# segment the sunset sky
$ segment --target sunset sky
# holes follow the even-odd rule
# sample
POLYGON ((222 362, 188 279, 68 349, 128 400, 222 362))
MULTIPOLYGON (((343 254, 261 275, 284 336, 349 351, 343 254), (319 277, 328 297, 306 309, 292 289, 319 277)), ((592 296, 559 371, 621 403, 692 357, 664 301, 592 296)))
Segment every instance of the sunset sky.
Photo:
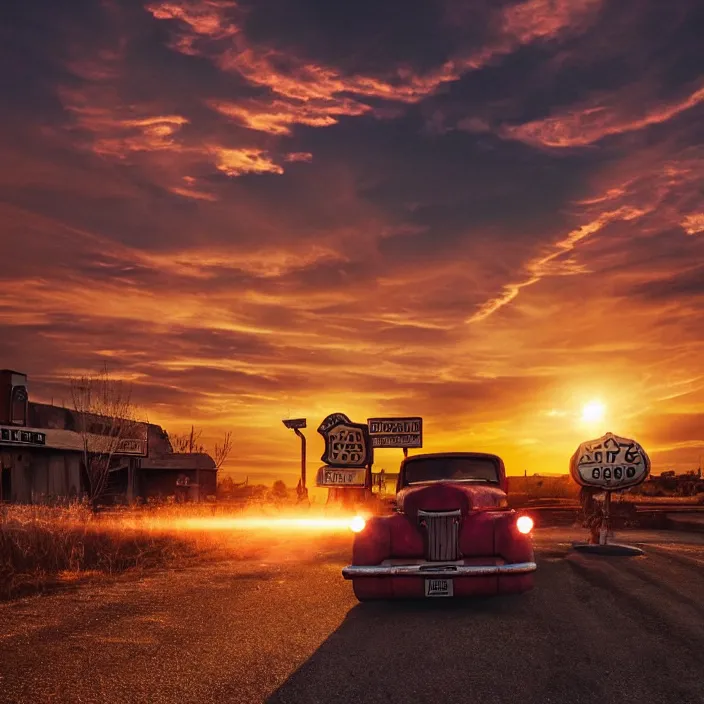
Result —
MULTIPOLYGON (((637 438, 651 455, 654 471, 695 468, 704 454, 704 129, 704 7, 696 0, 470 0, 333 2, 329 0, 90 0, 15 2, 0 29, 0 238, 1 244, 0 365, 28 373, 31 399, 68 403, 67 375, 98 370, 106 360, 114 375, 134 382, 134 397, 150 420, 174 432, 201 425, 210 443, 231 429, 237 446, 225 469, 236 478, 296 483, 298 441, 281 418, 308 417, 309 474, 319 467, 323 440, 314 432, 325 415, 340 410, 359 423, 371 416, 422 415, 426 450, 488 450, 502 455, 510 473, 565 471, 577 444, 606 430, 637 438), (590 401, 604 404, 604 420, 581 419, 590 401)), ((399 451, 377 452, 376 468, 397 469, 399 451)))

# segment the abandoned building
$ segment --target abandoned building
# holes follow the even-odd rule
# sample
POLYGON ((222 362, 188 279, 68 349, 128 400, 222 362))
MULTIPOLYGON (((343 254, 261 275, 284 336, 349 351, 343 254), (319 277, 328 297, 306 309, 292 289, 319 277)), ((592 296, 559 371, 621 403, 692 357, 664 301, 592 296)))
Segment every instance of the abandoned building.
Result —
MULTIPOLYGON (((85 435, 80 432, 79 414, 68 408, 29 401, 27 375, 13 370, 0 370, 0 502, 25 503, 43 503, 58 499, 83 497, 87 493, 88 481, 84 460, 85 435)), ((118 441, 110 463, 107 487, 102 498, 103 503, 118 503, 172 496, 187 500, 199 500, 216 494, 217 469, 213 459, 205 453, 174 453, 166 432, 157 424, 136 422, 128 435, 118 441)), ((100 423, 88 428, 91 433, 101 433, 100 423)))

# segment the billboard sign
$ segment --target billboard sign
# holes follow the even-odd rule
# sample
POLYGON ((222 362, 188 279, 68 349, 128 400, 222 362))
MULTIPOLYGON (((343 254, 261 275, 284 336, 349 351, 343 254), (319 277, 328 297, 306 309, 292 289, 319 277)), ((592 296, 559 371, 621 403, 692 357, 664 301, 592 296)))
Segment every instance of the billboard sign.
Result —
POLYGON ((0 442, 10 444, 44 446, 46 443, 46 433, 28 429, 21 429, 14 427, 2 427, 0 430, 0 442))
POLYGON ((147 452, 146 441, 142 439, 125 438, 121 438, 118 442, 115 450, 115 454, 120 455, 125 455, 146 456, 147 452))
POLYGON ((570 460, 570 473, 575 482, 582 486, 596 487, 605 491, 615 491, 632 487, 642 483, 650 473, 650 460, 644 449, 634 440, 617 436, 612 433, 607 433, 602 437, 582 443, 570 460))
POLYGON ((325 441, 325 450, 321 458, 324 463, 330 467, 341 468, 362 468, 373 463, 373 449, 367 424, 353 423, 347 416, 341 413, 328 415, 319 426, 318 431, 323 437, 325 441))
POLYGON ((355 468, 347 469, 331 467, 327 465, 319 468, 316 479, 316 485, 319 487, 351 487, 361 488, 365 487, 366 475, 366 468, 355 468))
POLYGON ((374 448, 422 448, 422 429, 423 421, 421 417, 402 417, 400 418, 368 418, 368 426, 374 448))

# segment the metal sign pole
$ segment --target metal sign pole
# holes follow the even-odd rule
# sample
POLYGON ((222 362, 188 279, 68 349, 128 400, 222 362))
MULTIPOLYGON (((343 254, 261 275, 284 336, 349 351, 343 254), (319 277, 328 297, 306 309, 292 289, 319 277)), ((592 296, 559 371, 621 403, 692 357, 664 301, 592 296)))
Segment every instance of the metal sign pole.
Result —
POLYGON ((306 491, 306 439, 304 435, 298 428, 294 428, 294 432, 300 437, 301 441, 301 480, 302 488, 306 491))
POLYGON ((297 436, 301 439, 301 472, 299 496, 299 501, 306 500, 308 496, 306 485, 306 438, 300 429, 307 427, 307 422, 305 418, 300 418, 296 419, 290 419, 282 421, 285 427, 294 431, 297 436))
POLYGON ((610 529, 611 492, 610 490, 605 492, 604 502, 602 523, 600 527, 599 545, 606 545, 608 536, 610 529))

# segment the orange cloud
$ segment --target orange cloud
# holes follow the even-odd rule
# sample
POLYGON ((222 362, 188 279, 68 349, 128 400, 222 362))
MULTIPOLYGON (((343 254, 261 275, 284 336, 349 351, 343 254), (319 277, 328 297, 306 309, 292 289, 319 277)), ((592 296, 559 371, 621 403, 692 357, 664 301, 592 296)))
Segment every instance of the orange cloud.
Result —
POLYGON ((218 64, 225 70, 237 72, 253 84, 269 88, 272 92, 289 99, 301 101, 333 101, 336 106, 348 105, 358 114, 359 109, 356 103, 344 99, 340 94, 349 93, 364 97, 381 98, 394 101, 414 103, 431 94, 441 84, 458 79, 461 75, 455 62, 449 61, 439 69, 425 76, 417 76, 407 69, 396 69, 393 82, 369 76, 354 76, 346 77, 334 69, 304 62, 287 56, 287 63, 292 64, 292 70, 285 72, 276 68, 276 58, 285 58, 270 50, 247 47, 242 49, 229 49, 218 58, 218 64))
POLYGON ((171 192, 192 199, 209 201, 213 202, 219 199, 213 194, 204 191, 200 191, 192 189, 175 186, 169 189, 171 192))
POLYGON ((224 71, 237 73, 252 85, 269 89, 274 98, 240 101, 210 100, 211 107, 252 129, 279 135, 289 135, 293 124, 301 124, 314 127, 326 127, 336 124, 340 116, 358 116, 373 111, 363 100, 371 98, 410 104, 416 103, 435 93, 442 85, 459 80, 467 72, 479 69, 497 57, 509 54, 523 45, 554 38, 570 31, 581 31, 593 18, 602 0, 580 0, 576 2, 545 0, 529 0, 502 10, 497 24, 498 32, 482 47, 467 54, 450 58, 442 65, 420 76, 402 65, 388 71, 386 76, 346 75, 334 68, 313 63, 249 41, 234 19, 238 9, 234 3, 201 0, 187 3, 157 2, 146 6, 155 18, 181 21, 172 47, 184 53, 208 55, 224 71), (195 43, 204 38, 227 41, 216 49, 204 46, 198 51, 195 43))
POLYGON ((158 19, 178 19, 185 23, 191 30, 197 34, 210 36, 214 38, 221 38, 231 36, 239 31, 234 25, 224 20, 223 12, 237 7, 236 3, 219 0, 203 0, 197 3, 161 2, 148 4, 145 9, 150 12, 158 19))
POLYGON ((681 224, 683 228, 688 235, 696 235, 704 232, 704 213, 695 213, 685 216, 681 224))
POLYGON ((155 151, 170 150, 175 147, 174 136, 184 124, 188 124, 188 120, 180 116, 160 116, 120 121, 112 124, 98 120, 92 120, 88 119, 83 122, 83 126, 99 131, 102 127, 113 128, 116 133, 122 132, 125 136, 107 137, 97 139, 94 146, 96 153, 122 156, 131 151, 155 151))
POLYGON ((502 294, 485 302, 469 319, 468 323, 475 323, 485 319, 515 299, 523 288, 536 284, 547 276, 578 274, 584 273, 584 269, 570 259, 558 261, 564 254, 574 250, 578 243, 603 229, 605 225, 616 220, 628 221, 642 216, 644 212, 627 207, 622 207, 615 211, 608 211, 600 215, 597 219, 570 232, 565 237, 554 244, 550 253, 532 260, 526 264, 526 278, 518 283, 511 283, 506 285, 502 294))
POLYGON ((212 150, 216 157, 216 168, 229 176, 239 176, 250 173, 267 173, 282 174, 284 169, 273 161, 262 149, 231 149, 213 146, 212 150))
POLYGON ((308 163, 312 161, 313 155, 309 152, 293 152, 285 155, 285 161, 290 162, 304 162, 308 163))
POLYGON ((704 86, 681 99, 671 103, 662 105, 643 106, 640 115, 633 114, 633 101, 629 99, 625 100, 619 94, 606 99, 614 104, 598 104, 582 105, 565 112, 544 119, 532 121, 518 126, 504 126, 499 133, 504 137, 517 140, 533 145, 560 148, 587 146, 609 136, 631 132, 668 121, 679 114, 696 106, 704 100, 704 86))
POLYGON ((575 32, 582 31, 595 20, 596 16, 602 5, 602 0, 529 0, 505 8, 502 13, 502 35, 513 38, 520 44, 527 44, 537 40, 550 39, 566 31, 575 32))
POLYGON ((157 2, 146 5, 145 9, 157 19, 164 20, 178 20, 184 23, 188 28, 190 33, 179 34, 170 46, 181 53, 189 55, 198 55, 199 51, 195 46, 198 37, 208 37, 214 39, 223 39, 234 36, 239 31, 238 27, 227 20, 225 15, 227 11, 237 8, 236 3, 219 0, 202 0, 197 3, 167 2, 157 2))
MULTIPOLYGON (((467 323, 479 323, 505 306, 515 301, 524 290, 548 278, 570 276, 583 279, 590 273, 588 265, 576 258, 575 251, 589 240, 620 223, 624 225, 638 220, 640 236, 644 237, 653 236, 678 222, 689 236, 704 230, 704 219, 700 213, 682 213, 680 209, 692 198, 696 199, 704 168, 704 158, 695 151, 688 150, 676 158, 668 158, 662 147, 636 152, 634 156, 612 166, 604 172, 594 186, 595 194, 576 200, 575 205, 582 208, 586 223, 569 232, 549 247, 547 252, 528 260, 523 266, 523 277, 505 284, 499 294, 490 297, 467 319, 467 323)), ((656 274, 658 269, 651 267, 650 276, 656 274)))
POLYGON ((209 105, 219 113, 237 121, 251 129, 278 135, 287 135, 291 133, 291 125, 301 124, 313 127, 326 127, 336 124, 341 115, 360 115, 370 111, 370 107, 346 98, 338 102, 313 101, 305 102, 286 102, 278 100, 267 103, 263 101, 250 101, 244 104, 238 104, 227 101, 209 101, 209 105))
MULTIPOLYGON (((96 154, 125 160, 130 154, 145 153, 172 152, 178 159, 169 164, 168 180, 189 178, 178 172, 179 164, 183 170, 190 169, 197 160, 212 159, 216 169, 231 176, 238 176, 249 173, 266 173, 283 174, 285 170, 261 149, 254 147, 230 148, 212 144, 208 146, 179 139, 179 133, 184 126, 190 124, 190 120, 180 115, 147 115, 148 106, 116 106, 90 105, 91 98, 107 103, 106 98, 111 99, 109 93, 99 92, 97 96, 90 89, 84 92, 63 90, 59 91, 68 111, 75 117, 75 127, 92 135, 89 147, 96 154)), ((194 199, 215 201, 218 197, 210 193, 176 184, 167 186, 172 193, 194 199)))
POLYGON ((71 129, 88 132, 92 137, 91 148, 95 153, 123 158, 131 152, 145 152, 171 150, 177 147, 176 136, 183 126, 189 124, 189 120, 182 115, 174 114, 155 114, 150 111, 150 106, 125 105, 120 103, 118 97, 110 87, 104 85, 100 82, 89 81, 84 89, 59 87, 58 94, 65 108, 74 119, 71 129))

